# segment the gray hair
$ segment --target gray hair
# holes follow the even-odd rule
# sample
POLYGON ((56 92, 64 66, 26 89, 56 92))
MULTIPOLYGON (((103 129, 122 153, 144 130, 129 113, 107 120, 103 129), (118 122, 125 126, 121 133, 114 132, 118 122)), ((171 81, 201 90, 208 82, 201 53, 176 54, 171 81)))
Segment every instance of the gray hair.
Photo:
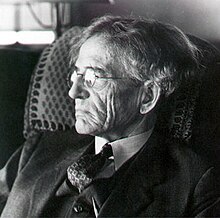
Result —
POLYGON ((113 16, 103 16, 93 21, 91 25, 84 30, 81 39, 77 44, 78 48, 89 38, 95 36, 100 36, 104 38, 111 58, 111 62, 112 70, 116 70, 114 67, 125 75, 134 79, 134 82, 144 82, 147 80, 153 81, 161 87, 162 93, 166 96, 170 95, 176 88, 178 88, 182 80, 187 78, 195 72, 199 65, 198 57, 199 51, 196 47, 181 30, 174 26, 169 24, 165 24, 157 21, 140 18, 113 16))

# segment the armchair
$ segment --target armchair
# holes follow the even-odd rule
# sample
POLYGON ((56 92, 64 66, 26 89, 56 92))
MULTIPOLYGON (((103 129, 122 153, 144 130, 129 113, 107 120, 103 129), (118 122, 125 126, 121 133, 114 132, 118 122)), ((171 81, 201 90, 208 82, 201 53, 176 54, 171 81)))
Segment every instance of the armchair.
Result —
MULTIPOLYGON (((209 151, 213 150, 212 143, 218 144, 220 137, 220 129, 219 131, 220 119, 219 111, 220 109, 220 70, 220 55, 218 50, 209 43, 192 35, 188 35, 191 41, 197 45, 200 51, 200 70, 185 84, 173 95, 169 99, 160 114, 160 122, 159 126, 162 126, 161 131, 168 131, 174 140, 179 140, 193 144, 197 144, 199 150, 208 149, 209 151)), ((71 43, 75 43, 80 36, 82 28, 78 27, 73 27, 51 45, 46 48, 42 54, 31 80, 25 109, 24 124, 24 136, 27 138, 36 132, 53 131, 74 129, 74 102, 68 96, 68 88, 66 84, 66 79, 68 72, 68 50, 71 43)))
MULTIPOLYGON (((65 179, 67 167, 71 165, 74 158, 78 157, 85 149, 82 145, 92 141, 90 137, 74 134, 74 102, 70 100, 67 94, 68 91, 65 80, 68 72, 68 51, 70 43, 74 43, 80 35, 81 29, 77 27, 73 27, 44 51, 31 80, 26 106, 24 133, 26 140, 23 146, 11 158, 7 165, 0 172, 0 184, 4 189, 0 190, 0 194, 4 197, 0 203, 0 209, 7 202, 6 208, 3 212, 3 217, 11 208, 15 208, 14 212, 20 217, 41 216, 48 217, 66 210, 64 201, 68 200, 72 201, 71 196, 57 196, 57 191, 65 179), (28 208, 32 207, 32 210, 20 210, 21 206, 26 204, 28 208), (16 184, 11 192, 12 183, 16 184), (6 172, 14 172, 14 175, 10 175, 6 172), (53 197, 53 201, 48 200, 53 197), (19 190, 25 190, 25 193, 19 190), (13 183, 16 179, 17 183, 13 183), (6 199, 10 192, 10 196, 6 199), (56 211, 58 207, 60 211, 56 211), (47 206, 44 212, 45 205, 47 206)), ((219 55, 218 51, 206 42, 191 36, 188 37, 198 46, 201 52, 200 59, 201 69, 191 78, 176 91, 162 108, 158 121, 160 130, 165 131, 171 135, 171 140, 183 141, 185 146, 194 146, 194 149, 202 153, 208 153, 209 157, 216 152, 213 149, 218 148, 219 140, 219 128, 220 120, 218 115, 220 98, 219 93, 219 55)), ((156 154, 153 159, 159 159, 156 154)))

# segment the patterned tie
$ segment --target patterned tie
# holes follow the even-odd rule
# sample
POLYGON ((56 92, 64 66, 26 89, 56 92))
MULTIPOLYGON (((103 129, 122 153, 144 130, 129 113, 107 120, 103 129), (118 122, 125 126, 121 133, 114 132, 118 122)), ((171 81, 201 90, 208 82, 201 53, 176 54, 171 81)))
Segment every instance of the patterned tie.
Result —
POLYGON ((78 188, 79 192, 82 192, 93 180, 93 179, 96 175, 102 168, 105 164, 106 160, 113 155, 112 150, 112 148, 110 144, 106 143, 102 148, 102 150, 97 154, 96 155, 92 154, 87 154, 80 157, 78 161, 74 162, 71 166, 68 167, 67 172, 68 179, 72 185, 78 188))

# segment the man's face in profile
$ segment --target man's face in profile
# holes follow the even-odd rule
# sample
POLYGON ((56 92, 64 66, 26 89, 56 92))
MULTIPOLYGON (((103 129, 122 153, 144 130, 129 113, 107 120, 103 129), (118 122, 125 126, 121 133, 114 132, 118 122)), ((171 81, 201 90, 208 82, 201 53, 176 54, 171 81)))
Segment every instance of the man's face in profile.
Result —
POLYGON ((81 46, 78 58, 75 64, 75 72, 71 77, 72 85, 68 95, 75 100, 75 105, 76 129, 79 134, 87 134, 101 136, 107 134, 112 134, 117 133, 128 127, 132 123, 139 112, 138 103, 138 88, 130 87, 128 82, 126 80, 129 78, 122 78, 121 73, 116 70, 112 73, 109 67, 111 60, 110 56, 108 54, 106 45, 104 39, 101 37, 95 36, 90 38, 81 46))

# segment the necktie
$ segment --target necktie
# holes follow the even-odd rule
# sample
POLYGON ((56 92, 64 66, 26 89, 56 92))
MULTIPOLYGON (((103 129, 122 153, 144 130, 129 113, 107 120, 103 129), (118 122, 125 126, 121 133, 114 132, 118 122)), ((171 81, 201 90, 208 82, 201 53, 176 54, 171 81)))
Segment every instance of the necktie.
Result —
POLYGON ((68 179, 72 185, 78 188, 79 192, 83 192, 81 191, 86 188, 93 180, 95 176, 102 168, 105 164, 106 160, 113 155, 111 145, 107 143, 103 146, 101 151, 97 154, 96 155, 92 154, 93 155, 89 154, 84 155, 81 157, 75 162, 70 166, 68 167, 67 172, 68 179))

